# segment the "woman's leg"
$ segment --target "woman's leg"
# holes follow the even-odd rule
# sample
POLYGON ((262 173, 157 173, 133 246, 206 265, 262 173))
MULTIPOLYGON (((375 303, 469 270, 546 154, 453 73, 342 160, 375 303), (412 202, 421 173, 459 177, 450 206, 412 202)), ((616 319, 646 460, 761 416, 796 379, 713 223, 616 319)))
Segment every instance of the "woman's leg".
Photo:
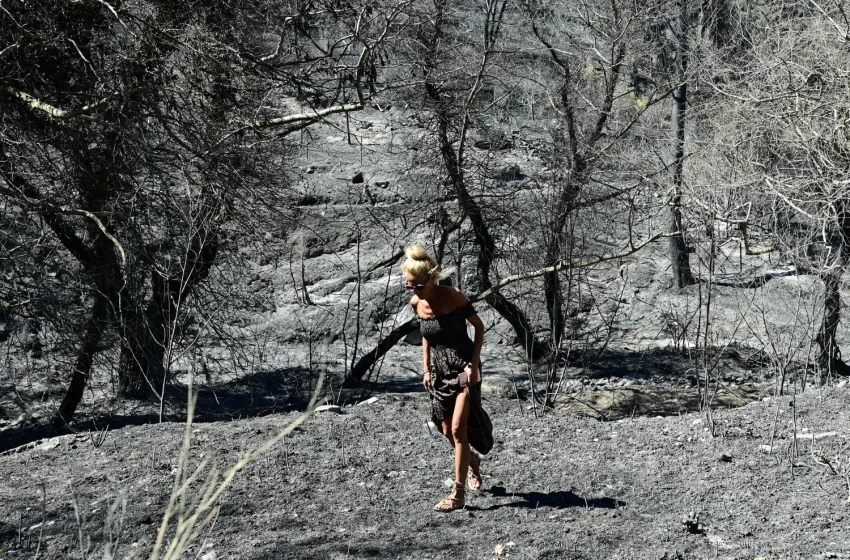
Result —
POLYGON ((443 419, 441 424, 441 428, 442 432, 447 438, 453 450, 455 447, 455 443, 454 439, 452 435, 452 421, 454 421, 451 418, 447 419, 443 419))
POLYGON ((470 407, 469 395, 463 391, 456 399, 452 418, 448 420, 443 420, 442 425, 443 432, 455 448, 455 484, 449 497, 442 500, 435 506, 434 510, 446 512, 465 507, 465 486, 469 465, 470 451, 467 432, 467 423, 470 407))
POLYGON ((455 448, 455 456, 456 482, 465 484, 470 460, 470 450, 467 431, 467 424, 470 408, 470 398, 468 393, 464 391, 457 396, 450 431, 455 448))

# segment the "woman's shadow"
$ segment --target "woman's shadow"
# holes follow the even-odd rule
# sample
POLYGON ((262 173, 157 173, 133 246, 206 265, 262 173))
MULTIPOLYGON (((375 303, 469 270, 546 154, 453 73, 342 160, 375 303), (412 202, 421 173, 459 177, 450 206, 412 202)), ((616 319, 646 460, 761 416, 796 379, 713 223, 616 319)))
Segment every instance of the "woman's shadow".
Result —
POLYGON ((558 509, 577 507, 611 509, 616 509, 626 506, 625 502, 606 497, 596 498, 584 498, 570 491, 538 492, 508 492, 503 486, 494 486, 481 492, 490 494, 493 498, 512 498, 516 500, 506 503, 497 504, 487 507, 467 506, 467 509, 486 511, 494 510, 506 507, 535 509, 541 507, 548 507, 558 509))

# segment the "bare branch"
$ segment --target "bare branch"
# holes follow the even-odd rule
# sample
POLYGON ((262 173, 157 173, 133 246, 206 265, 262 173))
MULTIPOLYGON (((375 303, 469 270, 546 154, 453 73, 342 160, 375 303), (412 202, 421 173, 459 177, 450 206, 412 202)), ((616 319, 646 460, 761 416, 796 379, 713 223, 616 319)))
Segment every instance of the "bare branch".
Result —
POLYGON ((810 0, 810 3, 825 17, 826 17, 842 38, 846 41, 850 42, 850 29, 842 30, 838 23, 827 13, 825 9, 821 6, 814 0, 810 0))
POLYGON ((0 59, 1 59, 7 54, 11 52, 19 46, 20 46, 20 42, 16 42, 2 49, 0 49, 0 59))
POLYGON ((587 261, 575 263, 570 261, 561 261, 554 265, 529 272, 521 273, 506 277, 490 288, 469 298, 470 302, 475 302, 483 300, 503 288, 511 284, 567 269, 574 269, 587 268, 608 261, 624 258, 637 252, 651 243, 660 239, 678 236, 680 232, 659 233, 637 245, 630 245, 628 249, 616 254, 606 254, 587 261))
POLYGON ((119 95, 119 91, 94 103, 72 110, 66 110, 58 108, 36 98, 29 94, 7 86, 0 85, 0 93, 4 93, 20 100, 29 105, 32 109, 44 112, 55 118, 63 120, 83 116, 101 107, 119 95))
MULTIPOLYGON (((50 214, 54 216, 63 215, 71 215, 84 217, 93 221, 105 236, 108 239, 113 243, 118 250, 121 256, 122 265, 126 265, 126 254, 122 245, 114 236, 110 234, 103 222, 92 212, 82 209, 74 209, 56 204, 41 198, 30 196, 19 191, 7 189, 0 187, 0 193, 7 195, 27 206, 32 207, 39 208, 43 214, 50 214)), ((14 187, 14 183, 4 175, 6 182, 14 187)), ((78 237, 74 236, 74 241, 79 241, 78 237)), ((79 245, 82 246, 81 240, 79 245)))
MULTIPOLYGON (((90 0, 99 3, 107 8, 116 18, 120 24, 126 28, 126 26, 118 14, 118 13, 114 7, 104 0, 90 0)), ((69 0, 73 3, 77 3, 81 4, 86 0, 69 0)))

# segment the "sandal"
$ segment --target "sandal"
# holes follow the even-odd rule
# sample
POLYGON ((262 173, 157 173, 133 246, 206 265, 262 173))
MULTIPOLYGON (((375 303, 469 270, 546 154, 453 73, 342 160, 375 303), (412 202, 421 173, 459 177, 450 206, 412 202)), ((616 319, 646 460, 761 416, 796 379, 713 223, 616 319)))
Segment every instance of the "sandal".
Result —
POLYGON ((455 482, 455 484, 451 494, 434 506, 434 511, 445 512, 449 512, 465 508, 465 502, 464 487, 463 483, 455 482))
POLYGON ((467 483, 470 489, 476 491, 480 490, 482 485, 483 481, 480 469, 481 464, 481 460, 480 456, 473 452, 470 452, 470 458, 469 473, 467 479, 467 483))

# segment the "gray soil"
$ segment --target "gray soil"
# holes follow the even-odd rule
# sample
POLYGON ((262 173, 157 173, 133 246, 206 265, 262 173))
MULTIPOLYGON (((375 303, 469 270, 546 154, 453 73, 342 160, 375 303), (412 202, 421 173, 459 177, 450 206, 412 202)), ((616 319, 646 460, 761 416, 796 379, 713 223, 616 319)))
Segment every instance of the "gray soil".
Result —
MULTIPOLYGON (((452 478, 452 457, 445 439, 428 428, 427 398, 418 392, 379 395, 375 402, 343 407, 341 413, 321 412, 238 476, 221 499, 218 517, 191 554, 207 558, 611 558, 850 558, 848 411, 846 389, 822 388, 794 397, 769 398, 743 407, 714 411, 714 437, 705 418, 693 413, 667 417, 637 417, 605 422, 555 411, 535 418, 527 402, 494 397, 485 400, 494 420, 497 444, 484 463, 484 490, 471 494, 466 509, 446 515, 430 508, 449 491, 444 483, 452 478)), ((80 558, 80 538, 92 557, 101 555, 108 508, 117 497, 127 498, 118 558, 142 558, 149 554, 171 487, 184 426, 174 423, 112 430, 99 448, 83 436, 61 436, 0 457, 5 482, 0 487, 0 547, 5 558, 80 558)), ((242 450, 267 440, 295 414, 195 425, 192 464, 205 457, 221 470, 234 463, 242 450)))

